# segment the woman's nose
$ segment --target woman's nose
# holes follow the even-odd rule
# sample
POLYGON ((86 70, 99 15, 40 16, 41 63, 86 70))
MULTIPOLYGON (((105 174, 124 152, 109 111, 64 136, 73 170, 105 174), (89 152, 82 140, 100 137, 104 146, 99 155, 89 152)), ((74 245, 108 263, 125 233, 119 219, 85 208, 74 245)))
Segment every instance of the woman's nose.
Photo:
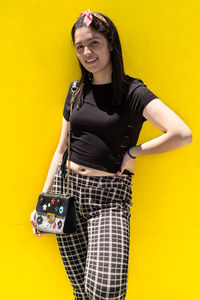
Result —
POLYGON ((87 47, 85 47, 84 50, 84 55, 87 55, 92 53, 92 51, 87 47))

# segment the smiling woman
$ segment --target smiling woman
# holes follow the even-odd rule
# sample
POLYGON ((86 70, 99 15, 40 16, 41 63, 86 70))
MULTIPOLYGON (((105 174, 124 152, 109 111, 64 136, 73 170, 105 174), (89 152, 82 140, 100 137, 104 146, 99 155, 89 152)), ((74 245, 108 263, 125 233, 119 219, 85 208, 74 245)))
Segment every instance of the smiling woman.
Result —
POLYGON ((112 51, 112 47, 104 36, 96 31, 90 27, 89 28, 85 27, 81 27, 76 30, 75 35, 75 45, 77 56, 82 66, 86 68, 88 72, 92 73, 94 78, 92 82, 95 84, 101 83, 108 83, 112 81, 112 64, 110 58, 110 51, 112 51), (103 77, 103 82, 102 80, 103 77))
MULTIPOLYGON (((99 13, 93 13, 89 10, 80 14, 72 29, 72 38, 82 74, 78 84, 78 89, 73 100, 73 110, 70 114, 72 94, 71 88, 73 83, 70 84, 63 111, 63 121, 60 139, 52 161, 44 187, 42 192, 62 193, 61 179, 64 178, 64 194, 67 186, 66 170, 68 166, 66 160, 70 149, 70 159, 69 163, 71 180, 69 185, 70 193, 76 200, 77 232, 70 235, 62 234, 56 234, 57 241, 65 269, 72 286, 76 300, 101 300, 106 299, 125 300, 127 288, 130 234, 130 210, 132 203, 132 178, 134 174, 135 158, 142 155, 170 151, 189 144, 192 140, 192 135, 188 126, 151 91, 147 87, 141 79, 132 77, 124 73, 121 45, 116 27, 108 17, 99 13), (157 138, 140 145, 136 145, 143 123, 148 120, 165 134, 157 138), (69 150, 66 144, 69 131, 69 121, 71 126, 71 146, 69 150)), ((45 233, 37 233, 33 227, 34 234, 40 236, 45 233)), ((34 222, 35 211, 31 216, 31 222, 34 222)))

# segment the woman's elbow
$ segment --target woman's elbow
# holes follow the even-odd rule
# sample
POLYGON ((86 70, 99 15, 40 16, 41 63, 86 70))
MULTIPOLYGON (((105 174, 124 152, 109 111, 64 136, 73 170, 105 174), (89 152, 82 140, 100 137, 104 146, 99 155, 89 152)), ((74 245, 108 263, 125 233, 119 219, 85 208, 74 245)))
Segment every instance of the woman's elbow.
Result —
POLYGON ((59 155, 63 155, 64 153, 67 148, 67 144, 65 143, 66 144, 60 143, 59 143, 56 149, 56 151, 59 155))
POLYGON ((186 126, 179 126, 179 129, 177 125, 176 130, 174 126, 173 129, 166 131, 175 139, 176 143, 179 143, 180 147, 182 147, 190 144, 191 142, 192 144, 192 133, 190 129, 187 125, 183 124, 186 126))
POLYGON ((187 142, 187 144, 188 144, 192 143, 193 135, 192 137, 192 133, 190 130, 185 136, 185 138, 187 142))
POLYGON ((188 128, 186 129, 184 129, 179 133, 182 140, 184 144, 184 145, 188 145, 192 143, 193 136, 192 135, 192 131, 188 128))

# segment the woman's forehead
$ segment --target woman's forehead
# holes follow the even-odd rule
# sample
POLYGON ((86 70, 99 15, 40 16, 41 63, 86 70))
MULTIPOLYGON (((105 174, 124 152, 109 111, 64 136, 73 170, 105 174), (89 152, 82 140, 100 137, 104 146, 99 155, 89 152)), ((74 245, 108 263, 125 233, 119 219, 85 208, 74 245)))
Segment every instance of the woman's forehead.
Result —
POLYGON ((75 31, 74 40, 75 40, 75 44, 77 44, 81 43, 86 42, 92 39, 101 39, 105 37, 97 31, 93 29, 90 27, 84 27, 86 26, 79 28, 75 31))

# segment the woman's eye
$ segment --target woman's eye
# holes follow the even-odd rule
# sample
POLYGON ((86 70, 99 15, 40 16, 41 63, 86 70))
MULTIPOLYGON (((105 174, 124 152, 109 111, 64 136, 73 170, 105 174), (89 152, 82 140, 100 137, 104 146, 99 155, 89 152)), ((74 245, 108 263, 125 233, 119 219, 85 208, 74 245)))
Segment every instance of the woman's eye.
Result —
MULTIPOLYGON (((99 43, 96 41, 92 41, 90 45, 91 46, 97 46, 95 45, 99 43)), ((77 51, 82 49, 84 47, 81 45, 77 46, 76 49, 77 51)))

